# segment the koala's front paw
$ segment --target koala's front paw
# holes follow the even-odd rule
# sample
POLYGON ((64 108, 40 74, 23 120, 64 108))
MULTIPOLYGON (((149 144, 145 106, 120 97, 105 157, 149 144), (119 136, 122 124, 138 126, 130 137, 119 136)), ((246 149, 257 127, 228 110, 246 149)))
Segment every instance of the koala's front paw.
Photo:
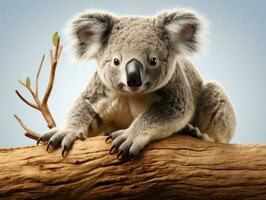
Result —
POLYGON ((63 128, 62 129, 55 127, 57 128, 54 128, 49 131, 41 136, 37 141, 37 146, 41 140, 43 142, 48 142, 47 149, 48 152, 50 146, 52 146, 54 148, 58 147, 61 143, 62 151, 62 155, 64 158, 68 150, 70 150, 75 140, 80 139, 82 140, 85 139, 84 133, 82 131, 78 130, 63 128))
POLYGON ((113 132, 106 138, 106 142, 108 142, 111 138, 112 140, 112 146, 109 152, 111 154, 118 153, 117 157, 119 160, 123 160, 131 158, 131 157, 136 155, 145 147, 148 142, 147 137, 143 134, 132 132, 130 130, 126 129, 127 130, 121 130, 113 132))

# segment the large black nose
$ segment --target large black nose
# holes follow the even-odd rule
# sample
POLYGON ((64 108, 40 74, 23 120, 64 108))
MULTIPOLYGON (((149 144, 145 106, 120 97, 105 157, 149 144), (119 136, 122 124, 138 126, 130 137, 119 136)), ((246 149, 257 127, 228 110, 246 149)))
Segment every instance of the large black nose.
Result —
POLYGON ((141 76, 143 68, 142 64, 136 59, 131 59, 126 65, 126 69, 127 85, 130 87, 140 87, 142 84, 141 76))

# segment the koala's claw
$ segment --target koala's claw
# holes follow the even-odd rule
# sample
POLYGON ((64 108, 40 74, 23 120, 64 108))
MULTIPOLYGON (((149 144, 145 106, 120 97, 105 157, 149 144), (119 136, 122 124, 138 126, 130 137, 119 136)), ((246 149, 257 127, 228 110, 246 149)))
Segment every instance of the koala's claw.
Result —
POLYGON ((126 153, 121 150, 119 151, 117 147, 114 145, 113 144, 110 150, 109 149, 109 154, 112 155, 118 152, 117 157, 118 160, 126 160, 126 157, 128 159, 132 156, 128 156, 130 155, 126 153))
POLYGON ((119 151, 117 157, 117 159, 122 160, 123 158, 123 152, 121 151, 119 151))
POLYGON ((108 143, 109 143, 110 140, 112 140, 112 135, 110 135, 106 138, 105 142, 108 143))
POLYGON ((133 156, 137 155, 145 146, 147 143, 143 138, 141 133, 136 134, 135 132, 132 132, 128 130, 121 130, 113 132, 110 136, 108 136, 106 140, 109 141, 111 138, 112 140, 112 146, 109 152, 111 155, 117 153, 118 151, 117 158, 117 159, 122 160, 128 160, 133 156))
POLYGON ((47 150, 46 148, 47 152, 49 152, 49 148, 52 144, 52 141, 50 140, 47 146, 47 150))
POLYGON ((64 146, 61 152, 62 157, 65 158, 65 157, 67 153, 67 150, 64 146))
POLYGON ((129 160, 134 156, 130 153, 124 153, 123 151, 119 151, 117 157, 117 159, 123 161, 127 161, 129 160))
POLYGON ((109 151, 109 154, 112 155, 116 153, 117 151, 116 146, 114 144, 109 151))
POLYGON ((110 136, 112 133, 113 132, 115 131, 108 131, 104 133, 104 136, 110 136))
POLYGON ((39 137, 36 144, 38 145, 40 142, 45 142, 49 141, 52 136, 56 134, 59 130, 60 129, 56 127, 51 129, 48 131, 48 132, 39 137))
POLYGON ((40 136, 37 140, 36 146, 37 144, 37 147, 40 142, 41 140, 42 142, 42 137, 40 136))
POLYGON ((187 135, 197 138, 201 138, 201 134, 200 130, 196 127, 190 124, 186 124, 188 125, 182 130, 181 129, 181 133, 187 135))
POLYGON ((186 124, 188 125, 180 132, 183 134, 191 136, 196 138, 201 139, 205 141, 214 142, 214 140, 213 139, 209 137, 209 135, 205 133, 201 133, 201 132, 198 127, 196 127, 190 124, 186 124))
POLYGON ((66 157, 67 153, 71 148, 74 142, 79 139, 82 140, 86 139, 85 138, 85 136, 83 132, 79 130, 71 129, 63 129, 55 128, 53 129, 39 137, 37 141, 37 146, 41 141, 44 142, 48 142, 46 150, 47 150, 48 153, 51 146, 52 148, 56 148, 61 145, 62 147, 62 149, 61 154, 63 158, 66 157))

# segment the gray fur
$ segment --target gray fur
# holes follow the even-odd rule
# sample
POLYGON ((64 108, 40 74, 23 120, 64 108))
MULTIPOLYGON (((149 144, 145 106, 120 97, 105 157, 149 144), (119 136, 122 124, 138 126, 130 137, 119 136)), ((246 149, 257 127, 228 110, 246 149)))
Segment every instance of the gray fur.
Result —
POLYGON ((132 16, 126 16, 118 17, 107 13, 95 12, 86 12, 79 15, 70 22, 69 31, 72 38, 73 49, 77 56, 84 59, 95 58, 98 64, 96 72, 85 91, 80 96, 71 110, 62 126, 43 135, 41 139, 45 141, 49 141, 49 145, 54 147, 61 144, 64 151, 69 150, 75 140, 82 139, 84 135, 89 136, 103 133, 107 131, 113 131, 110 136, 114 147, 119 151, 119 157, 136 155, 148 144, 154 140, 168 137, 172 134, 181 130, 186 126, 194 126, 198 137, 208 141, 219 142, 229 142, 233 135, 236 124, 236 118, 234 110, 223 88, 214 82, 204 81, 196 69, 185 57, 190 54, 198 51, 200 47, 203 25, 201 18, 198 14, 188 10, 163 11, 154 17, 132 16), (125 85, 125 64, 133 58, 138 60, 144 66, 143 79, 143 84, 137 91, 133 92, 125 85), (156 66, 152 66, 149 62, 152 57, 158 60, 156 66), (119 67, 112 62, 115 58, 120 61, 119 67))

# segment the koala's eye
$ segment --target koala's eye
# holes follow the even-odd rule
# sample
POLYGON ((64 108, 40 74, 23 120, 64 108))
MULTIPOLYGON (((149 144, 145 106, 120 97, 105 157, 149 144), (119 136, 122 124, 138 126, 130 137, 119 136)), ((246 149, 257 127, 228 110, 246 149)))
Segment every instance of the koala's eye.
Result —
POLYGON ((149 62, 151 66, 156 66, 158 62, 157 63, 157 58, 153 57, 152 57, 149 62))
POLYGON ((116 66, 120 65, 120 60, 118 58, 114 58, 113 62, 115 66, 116 64, 116 66))

